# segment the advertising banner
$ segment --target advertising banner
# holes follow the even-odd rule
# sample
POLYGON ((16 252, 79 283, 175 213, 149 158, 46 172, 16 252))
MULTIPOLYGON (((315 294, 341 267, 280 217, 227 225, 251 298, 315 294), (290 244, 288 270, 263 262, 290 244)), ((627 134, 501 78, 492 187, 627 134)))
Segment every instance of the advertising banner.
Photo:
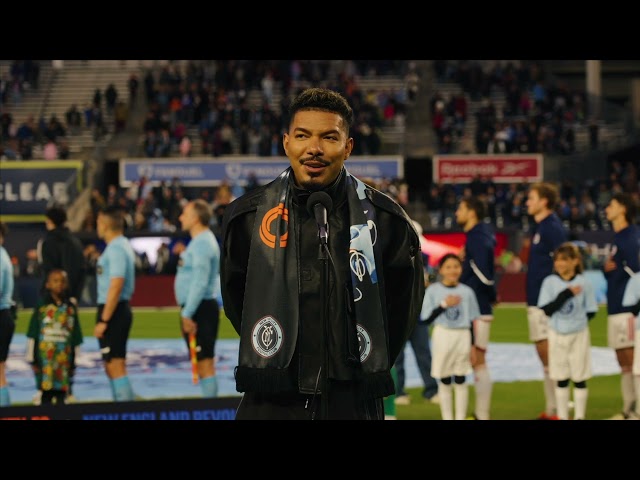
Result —
POLYGON ((433 181, 447 183, 468 183, 475 177, 479 176, 490 179, 496 183, 513 183, 542 181, 543 175, 543 156, 538 154, 527 155, 523 154, 506 154, 502 155, 484 154, 469 154, 465 155, 437 155, 433 157, 433 181))
POLYGON ((83 161, 0 161, 0 217, 5 222, 39 222, 44 221, 44 211, 53 204, 67 205, 71 203, 81 191, 83 161))
POLYGON ((241 399, 240 395, 235 397, 199 398, 167 400, 155 400, 120 402, 77 403, 62 405, 14 406, 0 409, 0 420, 105 420, 109 421, 120 420, 234 420, 236 411, 241 399))
MULTIPOLYGON (((188 158, 162 159, 148 158, 124 158, 119 161, 119 182, 121 187, 128 187, 144 176, 154 185, 159 185, 162 180, 168 183, 176 177, 182 185, 198 187, 207 186, 217 186, 225 181, 243 186, 254 176, 260 185, 265 184, 273 180, 291 164, 286 157, 227 157, 220 159, 209 157, 190 157, 188 158)), ((402 156, 358 156, 349 158, 345 164, 350 173, 362 179, 372 179, 377 181, 404 177, 404 166, 402 156)))

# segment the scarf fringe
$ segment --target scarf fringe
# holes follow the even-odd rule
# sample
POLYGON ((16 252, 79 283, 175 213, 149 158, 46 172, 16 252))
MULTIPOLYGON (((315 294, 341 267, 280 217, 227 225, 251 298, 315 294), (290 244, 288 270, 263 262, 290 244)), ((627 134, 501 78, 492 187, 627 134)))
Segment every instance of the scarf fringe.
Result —
POLYGON ((386 397, 395 393, 395 384, 389 371, 384 371, 364 375, 361 380, 362 392, 364 398, 377 398, 386 397))
POLYGON ((236 383, 236 390, 239 392, 256 391, 261 392, 269 392, 273 393, 287 391, 291 390, 295 388, 292 384, 289 373, 287 369, 261 368, 257 368, 237 366, 234 371, 236 383))

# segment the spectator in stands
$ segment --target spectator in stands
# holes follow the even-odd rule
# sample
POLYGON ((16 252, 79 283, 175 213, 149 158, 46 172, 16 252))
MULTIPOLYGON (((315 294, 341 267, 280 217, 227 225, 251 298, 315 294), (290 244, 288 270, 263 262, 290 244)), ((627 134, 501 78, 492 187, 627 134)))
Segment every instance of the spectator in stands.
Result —
POLYGON ((82 124, 82 115, 78 109, 75 103, 70 106, 70 107, 65 114, 65 118, 67 126, 73 134, 78 134, 80 128, 82 124))
POLYGON ((129 107, 124 101, 120 100, 116 104, 114 111, 114 133, 120 133, 125 129, 129 115, 129 107))
POLYGON ((61 160, 67 160, 70 158, 71 154, 70 146, 69 145, 69 141, 65 138, 61 138, 58 147, 58 158, 61 160))
POLYGON ((155 98, 155 81, 154 76, 152 70, 149 69, 145 74, 143 81, 144 82, 145 94, 147 105, 151 104, 155 98))
POLYGON ((139 85, 139 81, 137 76, 135 73, 131 73, 128 80, 127 85, 129 93, 129 105, 133 107, 135 105, 138 93, 139 85))
POLYGON ((97 88, 94 91, 92 106, 95 108, 101 108, 102 104, 102 93, 101 89, 97 88))
POLYGON ((118 99, 118 93, 117 89, 113 83, 110 83, 105 91, 106 112, 110 115, 113 113, 116 103, 118 99))
POLYGON ((58 147, 54 140, 49 139, 45 145, 43 149, 43 156, 45 160, 50 160, 50 161, 58 159, 58 147))
POLYGON ((184 135, 180 141, 179 148, 180 155, 184 157, 191 157, 192 145, 191 139, 189 135, 184 135))

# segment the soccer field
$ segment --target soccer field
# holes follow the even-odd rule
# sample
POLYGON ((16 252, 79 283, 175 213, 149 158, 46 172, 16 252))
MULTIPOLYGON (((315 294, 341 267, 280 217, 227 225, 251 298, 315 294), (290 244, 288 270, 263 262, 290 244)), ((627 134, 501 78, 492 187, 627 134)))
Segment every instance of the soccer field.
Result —
MULTIPOLYGON (((131 334, 131 338, 181 338, 179 332, 179 316, 177 308, 160 308, 138 307, 134 309, 134 320, 131 334)), ((498 305, 494 311, 495 317, 491 330, 491 342, 528 343, 528 330, 525 306, 520 304, 498 305)), ((606 309, 603 305, 596 316, 591 322, 592 346, 606 346, 606 309)), ((82 308, 79 313, 84 336, 92 336, 93 328, 95 321, 95 308, 82 308)), ((233 339, 239 337, 222 311, 218 338, 225 339, 233 339)), ((26 333, 31 311, 20 311, 15 333, 26 333)))
MULTIPOLYGON (((534 419, 543 409, 542 381, 497 381, 494 385, 492 401, 492 419, 534 419)), ((131 339, 180 339, 178 308, 135 308, 131 339)), ((509 305, 503 304, 495 308, 495 317, 491 331, 491 344, 520 344, 530 347, 525 306, 518 304, 509 305)), ((589 398, 587 409, 587 419, 605 419, 619 412, 621 405, 620 374, 595 376, 588 382, 589 398)), ((440 419, 439 406, 424 402, 420 395, 421 387, 410 387, 406 389, 411 397, 411 405, 397 405, 397 416, 399 420, 440 419)), ((606 347, 606 309, 602 306, 597 315, 591 322, 592 346, 597 347, 606 347)), ((88 308, 80 310, 81 324, 86 342, 92 339, 95 316, 95 309, 88 308)), ((237 335, 226 316, 221 312, 219 339, 238 339, 237 335)), ((22 310, 19 315, 15 332, 25 334, 31 312, 22 310)), ((510 364, 517 364, 518 358, 504 359, 508 365, 500 367, 508 369, 510 364)), ((474 390, 471 386, 469 405, 470 412, 474 401, 474 390)))

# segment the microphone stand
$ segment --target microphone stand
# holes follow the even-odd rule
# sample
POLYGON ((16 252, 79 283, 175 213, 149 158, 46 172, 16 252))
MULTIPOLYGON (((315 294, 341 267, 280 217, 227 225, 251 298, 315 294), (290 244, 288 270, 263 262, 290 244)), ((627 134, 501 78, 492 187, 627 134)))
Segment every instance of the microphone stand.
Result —
POLYGON ((322 302, 321 317, 324 334, 323 357, 321 387, 321 418, 325 420, 329 420, 329 382, 328 378, 329 362, 329 342, 328 307, 329 278, 328 259, 328 236, 327 231, 328 225, 319 229, 319 253, 318 258, 321 263, 320 297, 322 302))

